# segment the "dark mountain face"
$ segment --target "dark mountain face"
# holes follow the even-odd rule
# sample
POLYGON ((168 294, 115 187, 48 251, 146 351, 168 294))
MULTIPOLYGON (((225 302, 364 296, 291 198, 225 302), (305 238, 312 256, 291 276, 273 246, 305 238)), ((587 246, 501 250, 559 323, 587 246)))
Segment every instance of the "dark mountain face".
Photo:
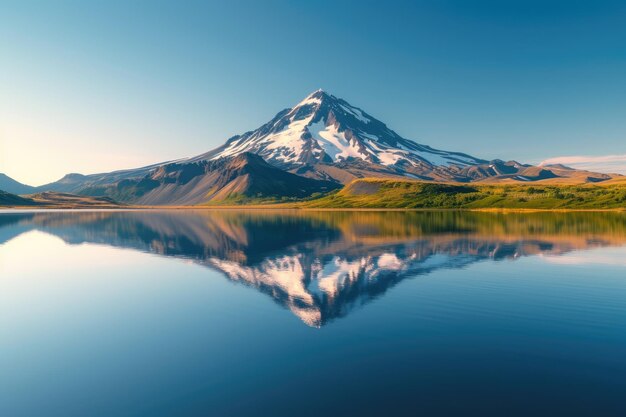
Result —
POLYGON ((337 183, 306 178, 279 169, 266 163, 259 155, 243 153, 236 156, 211 161, 204 160, 187 163, 172 163, 155 168, 150 174, 140 178, 123 180, 115 183, 102 185, 96 184, 81 189, 80 193, 88 195, 105 195, 121 201, 150 205, 171 204, 179 204, 183 205, 225 201, 236 197, 245 199, 258 198, 303 198, 315 193, 324 193, 340 187, 337 183))
POLYGON ((233 158, 224 165, 215 187, 220 190, 227 189, 234 181, 238 181, 238 189, 228 190, 232 193, 236 192, 248 196, 258 195, 279 197, 280 196, 302 198, 317 192, 327 192, 341 187, 335 183, 310 179, 277 169, 264 161, 260 156, 250 153, 243 153, 233 158), (245 181, 240 180, 245 177, 245 181))
POLYGON ((31 186, 23 184, 15 180, 4 174, 0 174, 0 190, 13 194, 28 194, 34 192, 35 188, 31 186))

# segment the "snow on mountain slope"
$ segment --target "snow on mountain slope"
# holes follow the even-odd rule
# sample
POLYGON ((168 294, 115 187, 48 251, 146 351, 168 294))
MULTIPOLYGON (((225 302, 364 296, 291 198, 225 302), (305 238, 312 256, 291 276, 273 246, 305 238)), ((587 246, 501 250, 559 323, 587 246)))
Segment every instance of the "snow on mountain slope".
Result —
POLYGON ((236 155, 245 151, 256 153, 272 164, 285 169, 293 169, 299 166, 320 163, 329 164, 359 159, 369 163, 398 168, 417 166, 430 168, 455 165, 461 167, 487 162, 462 153, 437 150, 403 138, 374 117, 342 100, 321 90, 318 90, 308 96, 294 107, 280 112, 268 123, 256 130, 231 138, 223 147, 191 159, 195 160, 214 159, 236 155))

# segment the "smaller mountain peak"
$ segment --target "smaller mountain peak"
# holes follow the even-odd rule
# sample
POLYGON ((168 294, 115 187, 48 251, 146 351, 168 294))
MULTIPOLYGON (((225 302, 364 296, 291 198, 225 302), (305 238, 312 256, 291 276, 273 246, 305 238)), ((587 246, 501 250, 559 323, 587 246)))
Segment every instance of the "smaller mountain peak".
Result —
POLYGON ((86 176, 85 175, 78 173, 68 173, 70 174, 66 174, 62 179, 73 180, 82 179, 86 176))
POLYGON ((59 180, 57 182, 62 184, 66 184, 75 183, 82 181, 86 178, 86 176, 78 173, 69 173, 64 176, 59 180))
POLYGON ((238 164, 244 164, 242 165, 253 163, 259 163, 263 164, 265 163, 264 159, 260 156, 254 153, 250 152, 244 152, 239 154, 232 158, 231 163, 238 164))

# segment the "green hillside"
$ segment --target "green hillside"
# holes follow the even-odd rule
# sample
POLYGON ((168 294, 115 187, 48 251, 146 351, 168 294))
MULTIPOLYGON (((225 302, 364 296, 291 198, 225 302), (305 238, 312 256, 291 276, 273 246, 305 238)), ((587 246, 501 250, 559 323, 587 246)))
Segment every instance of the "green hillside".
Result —
POLYGON ((341 190, 312 201, 300 203, 300 207, 321 208, 362 208, 469 209, 499 208, 516 209, 626 209, 626 184, 602 185, 587 184, 583 185, 488 185, 431 183, 415 181, 380 179, 360 179, 354 181, 341 190))

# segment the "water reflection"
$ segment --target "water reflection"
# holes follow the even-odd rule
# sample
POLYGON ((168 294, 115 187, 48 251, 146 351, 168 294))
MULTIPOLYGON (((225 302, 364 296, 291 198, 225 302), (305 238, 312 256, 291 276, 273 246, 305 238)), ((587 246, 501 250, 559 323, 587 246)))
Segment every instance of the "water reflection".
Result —
POLYGON ((443 212, 316 212, 294 211, 129 211, 121 212, 102 211, 98 212, 44 212, 0 214, 0 245, 29 230, 40 230, 59 237, 69 244, 96 243, 187 259, 220 271, 231 280, 256 288, 287 308, 309 326, 322 326, 381 295, 403 279, 429 273, 442 268, 462 268, 477 261, 511 259, 539 254, 559 256, 574 251, 596 247, 617 246, 626 243, 626 215, 622 213, 528 213, 522 214, 443 212))

